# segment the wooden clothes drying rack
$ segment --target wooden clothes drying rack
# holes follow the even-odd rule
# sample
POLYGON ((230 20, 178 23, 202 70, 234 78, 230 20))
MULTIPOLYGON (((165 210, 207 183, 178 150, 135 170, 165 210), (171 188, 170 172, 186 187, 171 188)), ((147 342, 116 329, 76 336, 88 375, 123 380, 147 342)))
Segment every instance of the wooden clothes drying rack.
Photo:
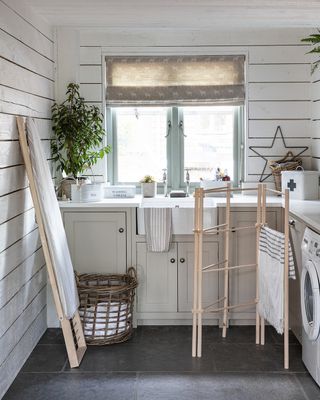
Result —
POLYGON ((17 124, 21 149, 29 183, 35 211, 36 218, 48 273, 49 279, 51 286, 55 305, 61 325, 64 338, 69 361, 71 369, 79 366, 87 348, 80 318, 78 310, 74 315, 72 319, 67 319, 63 310, 56 278, 46 234, 45 227, 41 211, 40 203, 33 173, 29 149, 26 134, 25 122, 23 117, 17 117, 17 124))
POLYGON ((265 345, 265 321, 259 314, 257 305, 259 300, 259 250, 260 230, 262 226, 266 225, 266 198, 267 192, 284 197, 284 233, 285 237, 284 246, 284 283, 283 287, 284 299, 283 319, 284 339, 284 368, 289 369, 289 190, 287 189, 283 192, 267 188, 265 184, 258 184, 258 188, 231 188, 229 183, 225 188, 209 189, 197 188, 195 191, 195 208, 194 231, 195 255, 194 270, 193 303, 192 357, 201 357, 202 353, 202 317, 203 313, 211 313, 222 312, 222 338, 226 337, 228 325, 228 318, 229 310, 237 308, 243 308, 254 305, 256 306, 256 344, 265 345), (231 193, 239 191, 257 191, 257 220, 255 225, 242 227, 230 227, 231 193), (229 305, 229 271, 244 268, 256 268, 256 298, 249 302, 240 304, 229 305), (230 266, 229 256, 230 246, 230 232, 233 232, 248 229, 256 229, 256 258, 255 263, 243 265, 230 266), (226 194, 226 214, 225 223, 204 229, 203 224, 203 203, 205 195, 223 192, 226 194), (202 305, 202 282, 204 273, 223 273, 224 287, 224 295, 212 304, 204 308, 202 305), (203 235, 215 235, 223 234, 225 243, 224 250, 224 257, 223 261, 205 266, 202 265, 202 257, 203 235))

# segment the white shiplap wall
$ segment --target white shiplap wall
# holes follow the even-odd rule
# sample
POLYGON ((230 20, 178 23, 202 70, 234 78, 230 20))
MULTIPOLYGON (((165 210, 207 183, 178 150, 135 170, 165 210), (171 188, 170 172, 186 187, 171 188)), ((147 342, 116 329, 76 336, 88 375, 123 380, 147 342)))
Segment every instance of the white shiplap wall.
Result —
POLYGON ((31 116, 36 119, 44 148, 49 160, 50 156, 50 138, 51 134, 50 111, 54 94, 54 86, 53 35, 50 29, 17 0, 0 0, 0 397, 1 399, 46 328, 46 270, 30 193, 20 150, 15 119, 15 115, 31 116))
MULTIPOLYGON (((103 54, 136 54, 187 53, 191 52, 201 54, 242 53, 247 55, 247 116, 245 157, 246 161, 245 177, 246 181, 256 181, 265 163, 247 148, 251 145, 269 145, 277 126, 280 125, 287 140, 287 145, 296 146, 310 145, 311 130, 310 123, 311 114, 310 73, 309 56, 305 54, 309 48, 299 41, 310 32, 302 29, 242 30, 237 32, 203 31, 138 30, 114 29, 107 30, 95 29, 73 30, 73 42, 72 61, 63 51, 59 51, 59 47, 66 38, 66 33, 62 31, 58 45, 58 59, 59 77, 64 78, 64 69, 73 62, 77 59, 79 63, 73 74, 73 79, 81 83, 81 91, 87 102, 97 105, 103 109, 103 54)), ((265 155, 278 158, 286 152, 278 139, 275 147, 272 151, 262 150, 265 155)), ((310 160, 310 152, 304 154, 304 165, 309 168, 310 160)), ((103 164, 94 170, 98 175, 103 173, 103 164)))
POLYGON ((314 169, 320 170, 320 68, 318 67, 312 76, 312 83, 311 87, 312 97, 312 124, 311 122, 312 128, 312 161, 314 169))

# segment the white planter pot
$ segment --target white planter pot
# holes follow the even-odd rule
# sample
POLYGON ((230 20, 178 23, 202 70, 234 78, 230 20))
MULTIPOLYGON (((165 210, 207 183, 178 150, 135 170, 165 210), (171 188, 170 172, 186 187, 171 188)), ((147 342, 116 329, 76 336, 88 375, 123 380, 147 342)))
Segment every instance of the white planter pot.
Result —
POLYGON ((143 197, 154 197, 156 196, 157 188, 157 184, 156 182, 152 182, 150 183, 141 183, 141 192, 143 197))

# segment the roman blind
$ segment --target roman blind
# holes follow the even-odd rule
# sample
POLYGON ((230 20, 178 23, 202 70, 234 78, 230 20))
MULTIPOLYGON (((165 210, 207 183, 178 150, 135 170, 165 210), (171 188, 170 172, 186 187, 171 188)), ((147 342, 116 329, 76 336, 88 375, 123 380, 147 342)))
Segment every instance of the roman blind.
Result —
POLYGON ((244 65, 245 57, 241 55, 223 56, 186 56, 122 57, 106 57, 106 80, 107 84, 106 95, 106 102, 108 106, 127 105, 135 105, 212 104, 222 103, 227 104, 243 104, 245 96, 244 79, 244 65))

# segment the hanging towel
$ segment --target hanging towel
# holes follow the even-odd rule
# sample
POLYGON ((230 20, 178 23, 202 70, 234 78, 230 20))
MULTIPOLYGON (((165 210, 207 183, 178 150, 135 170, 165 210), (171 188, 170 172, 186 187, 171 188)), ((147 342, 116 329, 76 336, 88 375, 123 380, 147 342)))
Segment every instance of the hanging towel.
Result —
POLYGON ((172 232, 172 212, 171 208, 144 208, 144 218, 146 237, 147 247, 148 251, 153 252, 168 252, 169 250, 172 232))
MULTIPOLYGON (((279 334, 283 334, 283 305, 284 297, 283 288, 284 266, 284 246, 285 238, 284 234, 276 231, 267 227, 262 227, 260 232, 259 251, 259 296, 258 311, 261 317, 267 320, 276 330, 279 334)), ((289 277, 295 280, 295 270, 291 246, 289 241, 289 277)))

